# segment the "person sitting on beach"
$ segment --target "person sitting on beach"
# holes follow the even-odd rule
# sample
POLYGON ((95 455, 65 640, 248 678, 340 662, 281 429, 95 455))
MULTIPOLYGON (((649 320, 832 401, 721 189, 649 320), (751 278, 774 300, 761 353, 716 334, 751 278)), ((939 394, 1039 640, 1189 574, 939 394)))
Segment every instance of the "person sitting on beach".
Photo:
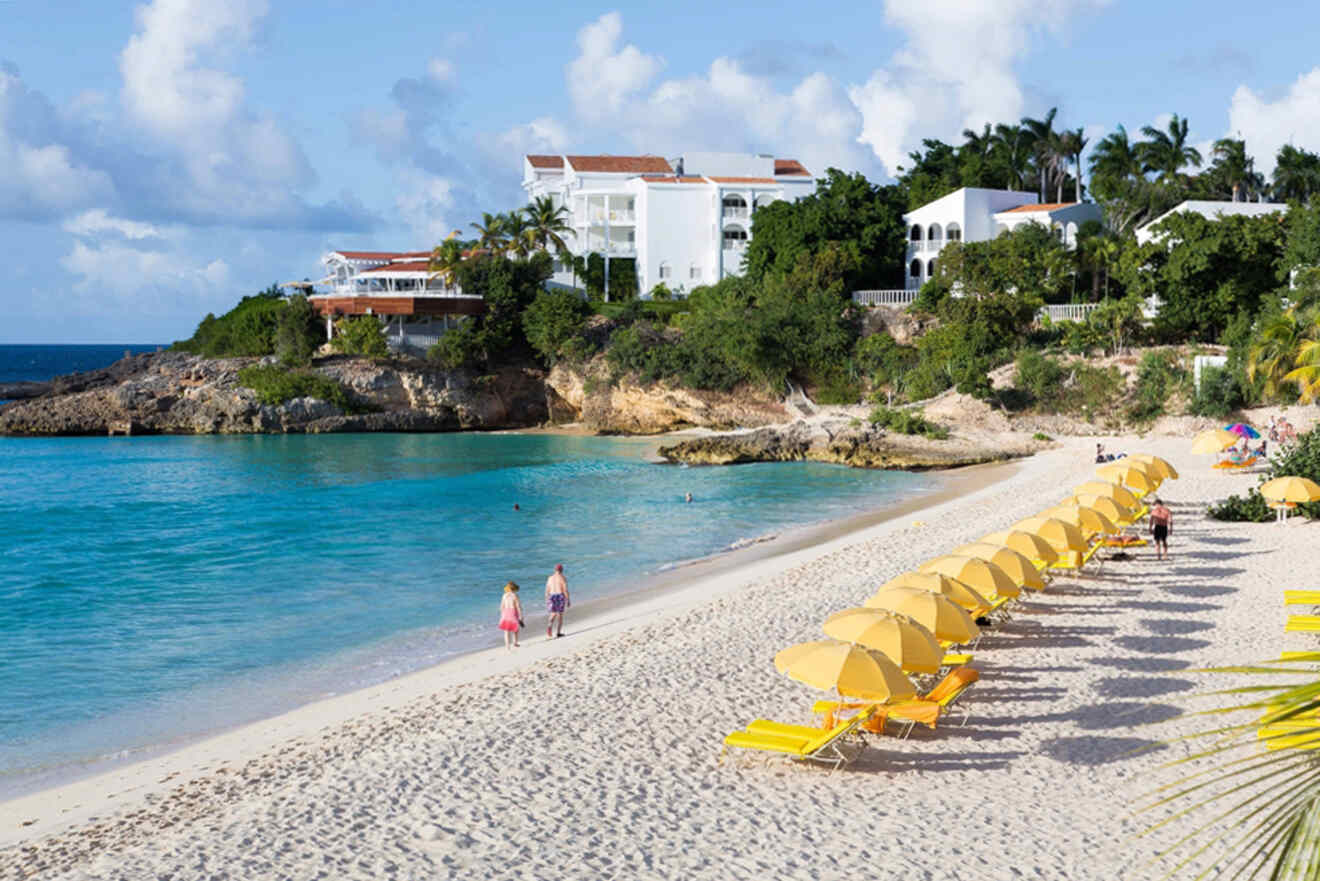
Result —
POLYGON ((1104 453, 1104 449, 1102 443, 1097 443, 1096 446, 1095 463, 1103 463, 1107 461, 1104 453))
POLYGON ((566 579, 563 573, 563 563, 555 565, 555 570, 547 580, 545 590, 545 595, 548 615, 547 632, 547 638, 556 638, 562 636, 563 614, 571 604, 566 579))
POLYGON ((1149 514, 1149 522, 1155 545, 1158 560, 1167 559, 1168 553, 1167 539, 1172 527, 1172 514, 1169 508, 1165 506, 1161 499, 1157 497, 1154 506, 1149 514))
POLYGON ((519 587, 514 581, 508 581, 505 586, 500 606, 500 619, 498 625, 499 629, 504 632, 506 650, 510 650, 514 647, 519 647, 518 635, 523 623, 523 615, 518 595, 519 587))

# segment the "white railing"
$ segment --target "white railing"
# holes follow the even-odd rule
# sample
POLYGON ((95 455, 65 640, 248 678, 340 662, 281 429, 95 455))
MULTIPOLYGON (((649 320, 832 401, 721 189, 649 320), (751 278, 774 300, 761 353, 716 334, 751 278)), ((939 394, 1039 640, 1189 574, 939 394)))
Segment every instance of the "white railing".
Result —
POLYGON ((750 212, 748 208, 744 207, 723 206, 723 218, 734 218, 745 219, 750 216, 750 212))
POLYGON ((906 306, 911 304, 915 299, 918 293, 916 289, 883 289, 881 290, 861 290, 852 292, 852 299, 855 304, 866 306, 906 306))
POLYGON ((603 225, 608 217, 610 223, 629 225, 636 223, 636 211, 616 210, 611 210, 607 212, 601 209, 594 209, 586 214, 579 213, 575 215, 576 225, 603 225))
POLYGON ((617 256, 635 256, 635 243, 619 242, 606 242, 599 240, 587 242, 586 253, 594 253, 607 254, 617 256))
POLYGON ((1084 322, 1089 318, 1090 314, 1098 308, 1100 304, 1090 303, 1088 304, 1068 304, 1046 305, 1040 310, 1039 315, 1047 317, 1053 322, 1066 321, 1084 322))
POLYGON ((481 299, 480 295, 465 294, 459 286, 446 286, 436 283, 430 283, 425 287, 402 287, 390 288, 378 285, 369 286, 349 284, 332 285, 323 291, 319 291, 312 296, 357 297, 430 297, 481 299))

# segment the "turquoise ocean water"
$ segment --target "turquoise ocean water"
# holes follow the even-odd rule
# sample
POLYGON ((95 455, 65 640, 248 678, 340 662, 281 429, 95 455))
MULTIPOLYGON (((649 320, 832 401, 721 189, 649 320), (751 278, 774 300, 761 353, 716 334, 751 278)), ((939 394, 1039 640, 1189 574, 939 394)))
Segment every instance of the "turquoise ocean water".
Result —
POLYGON ((939 477, 801 463, 692 468, 648 464, 644 441, 514 434, 0 439, 0 533, 5 539, 0 578, 0 796, 53 780, 100 758, 125 756, 273 714, 314 698, 378 682, 471 648, 500 644, 496 623, 500 588, 508 578, 525 585, 532 628, 541 623, 540 591, 552 564, 563 561, 577 600, 634 590, 646 575, 771 533, 883 507, 938 487, 939 477))

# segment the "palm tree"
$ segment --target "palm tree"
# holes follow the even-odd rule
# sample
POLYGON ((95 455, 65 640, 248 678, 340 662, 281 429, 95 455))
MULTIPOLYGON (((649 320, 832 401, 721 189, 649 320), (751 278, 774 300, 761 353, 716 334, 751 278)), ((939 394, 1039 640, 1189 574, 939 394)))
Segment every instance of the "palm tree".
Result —
POLYGON ((1034 156, 1039 176, 1040 190, 1039 194, 1041 202, 1045 202, 1047 189, 1047 172, 1057 163, 1057 144, 1053 125, 1057 112, 1057 107, 1051 109, 1042 119, 1035 119, 1024 117, 1021 121, 1021 126, 1031 136, 1034 156))
POLYGON ((566 206, 555 206, 552 199, 548 196, 537 198, 523 209, 533 236, 536 247, 541 250, 553 250, 561 256, 568 248, 563 236, 574 234, 568 222, 569 212, 566 206))
POLYGON ((1311 336, 1300 340, 1297 346, 1293 369, 1283 376, 1284 381, 1296 382, 1300 391, 1299 402, 1305 404, 1313 403, 1320 395, 1320 341, 1311 336))
POLYGON ((1143 162, 1144 170, 1156 173, 1162 182, 1177 178, 1183 166, 1201 167, 1202 159, 1200 152, 1187 143, 1189 125, 1188 120, 1174 114, 1164 132, 1152 126, 1144 126, 1141 133, 1151 140, 1137 144, 1138 154, 1143 162))
POLYGON ((1267 398, 1277 397, 1291 370, 1297 366, 1300 347, 1307 335, 1306 320, 1300 320, 1293 308, 1270 316, 1264 320, 1248 351, 1246 372, 1249 379, 1255 381, 1258 377, 1263 380, 1262 391, 1267 398))
POLYGON ((535 248, 532 229, 521 209, 500 216, 502 233, 505 240, 505 250, 516 258, 525 259, 535 248))
POLYGON ((964 143, 959 149, 960 154, 974 155, 984 159, 989 157, 994 146, 994 137, 990 123, 985 123, 983 131, 979 133, 969 128, 963 130, 964 143))
POLYGON ((1305 201, 1313 194, 1320 192, 1320 155, 1287 144, 1277 152, 1276 164, 1273 174, 1273 192, 1274 198, 1286 201, 1294 200, 1305 201))
MULTIPOLYGON (((1075 201, 1080 203, 1082 199, 1081 166, 1081 155, 1089 139, 1084 136, 1084 128, 1061 132, 1057 138, 1058 151, 1061 156, 1073 160, 1075 173, 1075 201)), ((1063 202, 1063 188, 1066 176, 1066 167, 1064 173, 1060 174, 1057 180, 1058 191, 1056 201, 1063 202)))
POLYGON ((478 232, 478 247, 485 249, 494 254, 502 252, 505 246, 503 225, 504 221, 503 216, 483 212, 481 224, 474 222, 469 225, 478 232))
POLYGON ((1213 159, 1212 170, 1218 171, 1218 175, 1231 191, 1232 201, 1247 201, 1264 187, 1263 177, 1254 170, 1254 159, 1248 155, 1245 149, 1245 141, 1238 139, 1222 138, 1214 142, 1211 155, 1213 159))
POLYGON ((1139 177, 1144 173, 1137 146, 1131 142, 1124 126, 1119 125, 1116 131, 1101 139, 1091 153, 1089 164, 1092 177, 1103 176, 1115 179, 1139 177))
POLYGON ((1021 190, 1030 174, 1032 155, 1032 135, 1022 127, 1008 125, 1000 123, 994 128, 992 154, 1003 165, 1007 178, 1006 182, 1010 190, 1021 190))
POLYGON ((456 229, 439 245, 433 250, 430 262, 431 277, 441 279, 446 287, 454 287, 456 281, 458 268, 463 259, 463 248, 457 237, 459 233, 456 229))

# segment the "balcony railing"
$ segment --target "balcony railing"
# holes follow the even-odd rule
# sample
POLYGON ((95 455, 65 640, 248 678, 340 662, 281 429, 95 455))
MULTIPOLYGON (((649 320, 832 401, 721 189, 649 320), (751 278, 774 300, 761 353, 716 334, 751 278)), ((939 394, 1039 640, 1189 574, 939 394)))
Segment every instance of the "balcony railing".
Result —
POLYGON ((1039 315, 1047 317, 1053 322, 1065 321, 1084 322, 1101 304, 1089 303, 1087 304, 1062 304, 1046 305, 1041 308, 1039 315))
POLYGON ((933 239, 929 240, 909 240, 908 245, 908 251, 910 254, 924 252, 938 252, 943 246, 946 240, 942 239, 933 239))
POLYGON ((868 290, 854 291, 851 298, 855 304, 866 306, 906 306, 911 304, 916 298, 918 291, 914 289, 881 289, 879 290, 868 290))
POLYGON ((636 223, 636 212, 629 210, 611 210, 607 212, 599 209, 594 209, 590 211, 575 213, 574 218, 575 225, 581 226, 588 225, 604 225, 608 217, 609 224, 632 225, 636 223))
POLYGON ((723 206, 722 216, 725 218, 744 219, 750 217, 750 211, 747 207, 723 206))
POLYGON ((588 240, 586 247, 587 253, 594 253, 609 254, 615 256, 634 256, 636 249, 635 243, 629 242, 606 242, 599 239, 595 240, 588 240))
POLYGON ((424 286, 410 287, 388 287, 377 285, 368 286, 349 283, 331 285, 315 293, 314 296, 357 297, 429 297, 481 299, 481 295, 464 293, 459 286, 446 286, 435 281, 424 286))

